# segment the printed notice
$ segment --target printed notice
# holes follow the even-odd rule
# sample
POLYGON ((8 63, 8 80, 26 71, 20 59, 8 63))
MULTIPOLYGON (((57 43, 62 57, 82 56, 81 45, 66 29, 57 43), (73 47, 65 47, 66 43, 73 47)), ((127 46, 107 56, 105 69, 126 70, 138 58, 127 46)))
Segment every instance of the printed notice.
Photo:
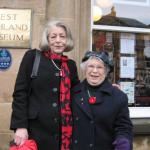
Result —
POLYGON ((134 54, 135 44, 135 34, 125 33, 121 33, 120 46, 120 53, 125 54, 134 54))
POLYGON ((127 94, 128 98, 128 103, 134 103, 134 88, 135 90, 134 86, 134 82, 120 82, 121 90, 125 93, 127 94))
POLYGON ((133 57, 121 57, 120 60, 120 78, 129 78, 133 79, 135 76, 135 58, 133 57))

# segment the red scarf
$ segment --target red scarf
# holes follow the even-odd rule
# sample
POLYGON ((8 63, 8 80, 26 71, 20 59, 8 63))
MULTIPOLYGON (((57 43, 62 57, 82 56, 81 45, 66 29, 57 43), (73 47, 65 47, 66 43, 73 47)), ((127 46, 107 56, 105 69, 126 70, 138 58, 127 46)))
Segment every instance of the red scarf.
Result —
POLYGON ((67 65, 68 58, 67 56, 63 56, 56 54, 52 54, 51 51, 44 51, 44 54, 47 58, 52 59, 60 59, 61 61, 61 69, 60 74, 61 78, 60 87, 60 98, 61 116, 61 134, 62 132, 61 141, 61 150, 70 150, 70 147, 72 135, 72 114, 70 106, 71 105, 70 94, 71 83, 70 80, 70 75, 69 71, 68 64, 67 65))

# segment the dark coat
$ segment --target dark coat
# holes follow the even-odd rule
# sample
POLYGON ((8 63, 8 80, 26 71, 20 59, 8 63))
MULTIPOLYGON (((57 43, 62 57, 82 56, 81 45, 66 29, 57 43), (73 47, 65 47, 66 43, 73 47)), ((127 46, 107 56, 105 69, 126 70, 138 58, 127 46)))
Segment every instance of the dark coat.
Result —
MULTIPOLYGON (((27 128, 29 132, 29 136, 31 139, 35 139, 38 145, 38 150, 59 150, 61 134, 60 120, 59 93, 60 78, 59 74, 59 70, 54 66, 50 60, 42 55, 40 63, 38 72, 38 76, 34 79, 30 77, 32 69, 35 56, 35 50, 28 50, 25 54, 21 63, 17 78, 13 95, 12 111, 12 115, 10 129, 14 130, 18 128, 27 128)), ((71 82, 71 86, 73 86, 79 82, 77 72, 77 68, 75 62, 69 59, 68 64, 70 71, 71 82)), ((58 60, 56 62, 60 67, 60 61, 58 60)))
POLYGON ((117 138, 125 137, 126 138, 132 143, 132 125, 131 121, 129 117, 128 102, 127 95, 118 89, 114 87, 106 80, 98 89, 96 93, 96 99, 97 99, 95 104, 89 104, 88 100, 88 96, 86 86, 85 88, 86 81, 83 82, 74 87, 72 93, 72 102, 73 120, 74 118, 73 125, 73 135, 72 150, 113 150, 114 148, 112 144, 117 138))

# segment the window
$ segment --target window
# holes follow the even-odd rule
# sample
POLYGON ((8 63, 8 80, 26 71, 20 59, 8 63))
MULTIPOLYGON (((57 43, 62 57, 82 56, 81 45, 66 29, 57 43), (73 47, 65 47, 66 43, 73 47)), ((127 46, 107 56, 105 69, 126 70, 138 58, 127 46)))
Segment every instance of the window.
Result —
POLYGON ((91 11, 92 15, 91 20, 91 49, 94 51, 107 51, 114 61, 114 74, 110 75, 110 79, 114 82, 119 82, 123 91, 127 93, 129 101, 128 101, 131 117, 135 118, 146 117, 150 117, 150 20, 149 22, 150 14, 150 5, 149 0, 130 0, 132 1, 126 0, 113 0, 113 4, 111 0, 105 0, 104 0, 101 4, 99 0, 91 0, 91 11), (100 8, 99 14, 96 14, 95 9, 98 5, 99 10, 100 8), (146 115, 143 109, 147 111, 146 115), (95 15, 101 15, 96 17, 95 15), (105 2, 105 1, 107 2, 107 6, 105 2), (137 113, 135 114, 135 109, 137 113))
POLYGON ((150 0, 113 0, 114 3, 125 4, 133 5, 138 6, 149 6, 150 4, 150 0))

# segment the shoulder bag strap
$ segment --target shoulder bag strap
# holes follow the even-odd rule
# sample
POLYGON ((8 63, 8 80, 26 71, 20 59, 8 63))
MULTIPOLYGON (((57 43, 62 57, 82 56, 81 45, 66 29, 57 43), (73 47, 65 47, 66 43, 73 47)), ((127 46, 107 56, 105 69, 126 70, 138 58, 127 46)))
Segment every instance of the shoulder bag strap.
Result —
POLYGON ((34 62, 31 75, 31 78, 36 78, 38 74, 38 70, 41 56, 41 52, 38 50, 36 50, 36 53, 34 62))

